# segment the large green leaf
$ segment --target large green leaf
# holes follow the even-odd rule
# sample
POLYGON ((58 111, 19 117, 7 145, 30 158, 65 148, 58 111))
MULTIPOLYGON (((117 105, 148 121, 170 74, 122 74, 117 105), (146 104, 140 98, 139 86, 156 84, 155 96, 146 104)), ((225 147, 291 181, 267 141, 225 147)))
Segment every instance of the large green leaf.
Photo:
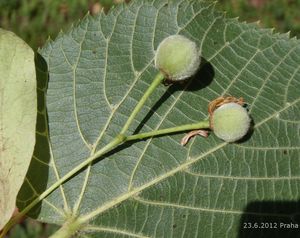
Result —
MULTIPOLYGON (((47 197, 30 214, 41 221, 62 224, 71 213, 86 221, 81 234, 85 237, 231 237, 244 234, 243 224, 247 221, 289 221, 299 210, 296 202, 299 198, 300 184, 300 146, 300 46, 299 41, 284 35, 273 34, 270 30, 260 29, 254 24, 241 23, 234 19, 227 19, 221 14, 215 11, 214 6, 206 1, 168 0, 136 1, 117 7, 106 15, 102 14, 95 18, 88 16, 68 32, 60 35, 54 42, 50 42, 40 51, 48 64, 49 79, 47 100, 50 146, 43 140, 44 145, 36 150, 37 155, 19 197, 19 204, 24 208, 35 197, 110 141, 117 135, 136 104, 157 72, 153 65, 154 52, 160 41, 170 34, 181 34, 197 42, 202 56, 207 62, 193 79, 186 84, 168 87, 160 86, 150 98, 129 131, 146 131, 194 122, 207 118, 207 103, 221 95, 231 95, 244 98, 249 105, 254 124, 253 133, 241 143, 227 144, 212 135, 207 138, 196 138, 183 148, 179 142, 182 134, 161 137, 123 145, 75 175, 47 197), (46 171, 37 176, 36 171, 46 171), (48 153, 40 153, 45 147, 48 153)), ((267 229, 277 235, 281 235, 278 229, 267 229)), ((262 236, 261 229, 256 229, 262 236)), ((290 229, 291 234, 296 230, 290 229)))
POLYGON ((36 108, 37 101, 36 92, 36 78, 34 64, 34 53, 30 47, 21 39, 11 32, 0 29, 0 231, 10 218, 16 206, 16 198, 24 180, 32 155, 35 142, 35 130, 37 109, 36 108))

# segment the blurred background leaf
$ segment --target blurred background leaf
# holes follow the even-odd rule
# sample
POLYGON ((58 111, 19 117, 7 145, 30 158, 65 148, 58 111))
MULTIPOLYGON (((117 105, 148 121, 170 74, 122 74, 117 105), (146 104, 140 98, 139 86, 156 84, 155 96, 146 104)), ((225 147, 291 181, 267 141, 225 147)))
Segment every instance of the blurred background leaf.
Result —
POLYGON ((239 17, 240 20, 249 22, 258 21, 259 19, 261 27, 274 28, 279 32, 285 33, 286 32, 291 31, 291 36, 295 36, 300 37, 300 16, 299 12, 300 6, 300 0, 284 0, 286 1, 278 0, 219 0, 219 9, 227 12, 228 17, 239 17))
POLYGON ((0 0, 0 27, 14 32, 28 43, 32 48, 36 49, 39 47, 43 46, 48 37, 55 38, 60 30, 66 30, 70 28, 71 24, 82 18, 89 11, 93 16, 102 10, 103 7, 106 12, 113 4, 115 4, 123 2, 123 0, 79 0, 75 1, 43 0, 0 0))
POLYGON ((34 52, 25 42, 13 33, 0 28, 0 115, 0 231, 11 217, 15 210, 16 198, 25 178, 31 159, 35 144, 35 129, 37 113, 36 78, 34 59, 34 52))

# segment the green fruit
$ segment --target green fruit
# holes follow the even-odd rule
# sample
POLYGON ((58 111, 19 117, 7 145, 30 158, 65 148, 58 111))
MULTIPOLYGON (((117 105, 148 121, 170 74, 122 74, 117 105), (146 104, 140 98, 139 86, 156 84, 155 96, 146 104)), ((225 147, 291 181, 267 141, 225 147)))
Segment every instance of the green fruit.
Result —
POLYGON ((223 105, 218 108, 213 112, 212 121, 213 130, 216 136, 222 139, 227 142, 234 142, 239 140, 245 136, 250 128, 250 124, 251 120, 246 109, 240 105, 236 103, 228 103, 223 105))
POLYGON ((166 78, 176 81, 177 80, 181 80, 192 76, 196 72, 199 67, 200 63, 200 59, 196 43, 183 36, 179 35, 173 35, 166 38, 160 43, 156 52, 155 59, 155 66, 164 74, 166 78))

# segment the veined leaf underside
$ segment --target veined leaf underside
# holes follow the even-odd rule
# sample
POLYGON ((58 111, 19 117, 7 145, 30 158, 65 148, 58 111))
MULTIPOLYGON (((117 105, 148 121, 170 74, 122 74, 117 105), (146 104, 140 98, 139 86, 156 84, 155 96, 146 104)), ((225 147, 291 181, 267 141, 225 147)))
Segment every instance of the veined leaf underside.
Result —
MULTIPOLYGON (((166 88, 162 86, 152 95, 130 129, 131 134, 143 121, 142 132, 194 122, 207 118, 207 104, 220 95, 229 95, 245 98, 254 122, 254 133, 242 143, 226 144, 212 135, 207 138, 195 138, 185 147, 180 146, 181 134, 150 139, 125 145, 77 174, 42 201, 41 206, 31 214, 43 221, 61 223, 64 219, 63 214, 72 212, 82 217, 89 225, 86 229, 88 237, 96 234, 139 237, 214 236, 221 234, 228 237, 238 230, 241 217, 246 206, 253 201, 296 201, 299 197, 300 138, 299 126, 300 50, 299 41, 284 35, 273 34, 268 30, 259 28, 253 24, 246 24, 230 19, 215 11, 214 6, 206 1, 157 1, 143 0, 116 7, 106 15, 102 14, 96 17, 88 16, 66 33, 61 35, 53 42, 49 42, 40 52, 48 63, 49 79, 47 94, 47 103, 51 157, 49 165, 44 165, 49 171, 44 187, 40 187, 33 171, 29 171, 27 182, 19 196, 20 204, 26 205, 34 196, 32 191, 36 189, 36 196, 115 137, 157 72, 153 64, 153 57, 158 44, 162 39, 171 34, 181 34, 197 42, 202 57, 208 62, 189 84, 179 87, 166 88), (213 78, 209 85, 202 87, 209 77, 213 78), (193 86, 201 89, 193 91, 193 86), (151 115, 144 121, 146 114, 151 115)), ((259 216, 289 217, 292 212, 288 210, 283 215, 275 205, 273 213, 255 211, 247 213, 259 216)), ((37 158, 36 163, 44 160, 37 158)))

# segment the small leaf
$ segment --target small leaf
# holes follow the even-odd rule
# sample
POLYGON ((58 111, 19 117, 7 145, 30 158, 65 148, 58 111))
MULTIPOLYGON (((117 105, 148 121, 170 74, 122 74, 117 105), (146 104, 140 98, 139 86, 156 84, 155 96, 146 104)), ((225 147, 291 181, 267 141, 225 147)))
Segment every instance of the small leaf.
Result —
POLYGON ((0 215, 0 230, 11 217, 16 205, 16 197, 23 182, 31 159, 35 142, 35 131, 37 110, 36 101, 36 79, 34 63, 34 53, 28 45, 13 33, 0 29, 0 122, 0 215))

